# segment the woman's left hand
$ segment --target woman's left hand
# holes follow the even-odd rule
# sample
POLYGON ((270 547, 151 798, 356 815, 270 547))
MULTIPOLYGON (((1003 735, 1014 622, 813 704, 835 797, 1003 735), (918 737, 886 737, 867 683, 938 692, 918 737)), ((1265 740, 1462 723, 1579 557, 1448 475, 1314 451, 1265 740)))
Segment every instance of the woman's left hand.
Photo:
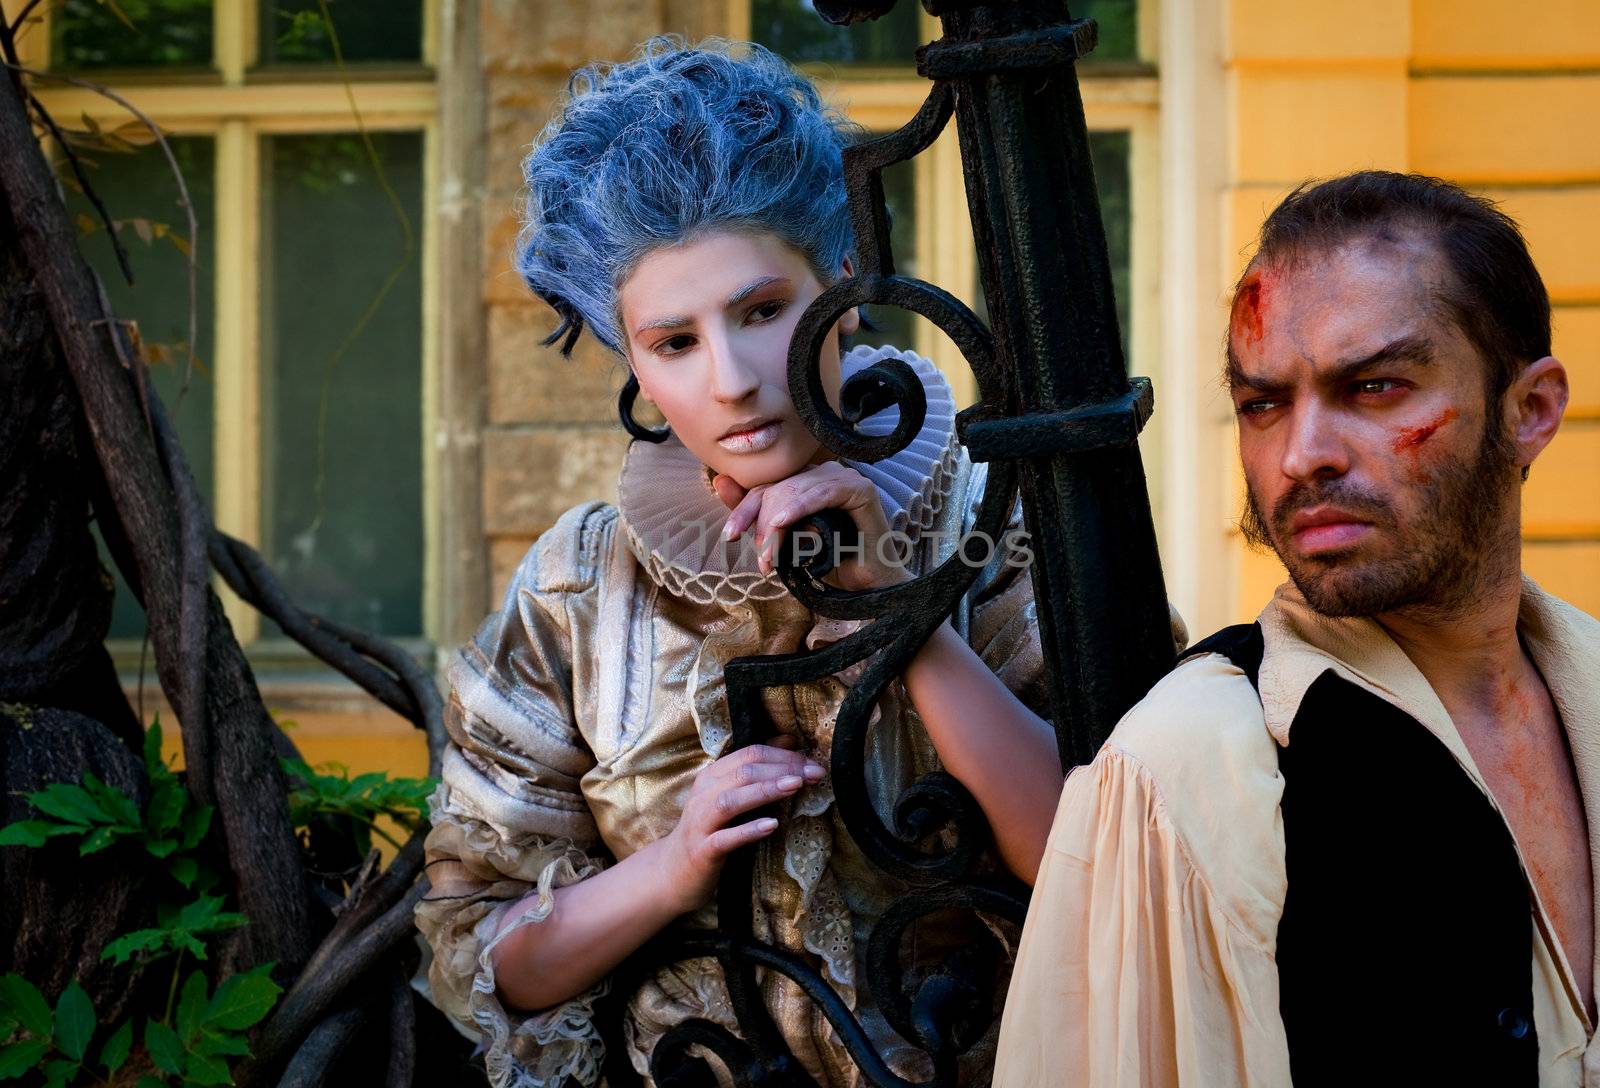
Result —
POLYGON ((900 563, 902 541, 886 538, 890 531, 876 486, 854 469, 834 460, 810 467, 786 479, 746 490, 728 475, 718 475, 712 483, 719 496, 732 510, 724 530, 724 539, 732 542, 754 527, 762 573, 771 571, 788 527, 813 513, 834 507, 850 515, 861 535, 860 554, 845 552, 827 579, 846 590, 864 590, 896 585, 910 580, 910 571, 900 563))

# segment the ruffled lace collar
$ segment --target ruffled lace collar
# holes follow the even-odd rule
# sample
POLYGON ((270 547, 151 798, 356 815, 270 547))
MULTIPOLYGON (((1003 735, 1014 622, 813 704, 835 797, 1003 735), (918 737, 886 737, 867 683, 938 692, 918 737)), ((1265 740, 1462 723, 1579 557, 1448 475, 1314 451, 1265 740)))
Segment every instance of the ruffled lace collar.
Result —
MULTIPOLYGON (((674 437, 662 443, 631 442, 619 480, 618 505, 628 544, 652 579, 673 594, 700 604, 732 604, 779 598, 788 592, 776 573, 761 575, 752 534, 728 544, 719 535, 729 512, 711 487, 705 466, 674 437)), ((856 347, 841 359, 842 380, 885 358, 901 359, 917 372, 926 392, 927 414, 922 428, 906 448, 877 463, 845 461, 877 486, 890 527, 916 540, 934 521, 951 486, 959 446, 954 427, 956 408, 950 387, 932 361, 913 352, 886 347, 856 347)), ((898 407, 890 407, 859 423, 861 433, 877 436, 890 433, 899 419, 898 407)))

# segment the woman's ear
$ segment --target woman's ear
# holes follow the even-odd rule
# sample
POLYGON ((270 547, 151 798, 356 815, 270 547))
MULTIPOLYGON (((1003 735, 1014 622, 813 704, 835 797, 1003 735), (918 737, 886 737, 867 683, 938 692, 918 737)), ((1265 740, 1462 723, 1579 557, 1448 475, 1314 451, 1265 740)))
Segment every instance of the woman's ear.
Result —
MULTIPOLYGON (((844 336, 852 335, 860 329, 860 317, 858 308, 852 307, 841 315, 837 323, 838 332, 844 336)), ((853 263, 847 255, 841 262, 841 280, 852 278, 854 274, 853 263)))

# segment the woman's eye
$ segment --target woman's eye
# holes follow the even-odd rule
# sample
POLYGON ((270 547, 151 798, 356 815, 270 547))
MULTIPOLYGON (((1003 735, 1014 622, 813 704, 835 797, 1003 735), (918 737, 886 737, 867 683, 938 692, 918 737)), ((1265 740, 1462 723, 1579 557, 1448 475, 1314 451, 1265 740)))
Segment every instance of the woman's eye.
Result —
POLYGON ((754 306, 749 313, 749 319, 759 322, 770 321, 782 313, 787 304, 784 299, 772 299, 754 306))
POLYGON ((693 337, 686 334, 681 334, 664 339, 657 343, 653 350, 659 355, 675 355, 683 352, 693 345, 693 337))

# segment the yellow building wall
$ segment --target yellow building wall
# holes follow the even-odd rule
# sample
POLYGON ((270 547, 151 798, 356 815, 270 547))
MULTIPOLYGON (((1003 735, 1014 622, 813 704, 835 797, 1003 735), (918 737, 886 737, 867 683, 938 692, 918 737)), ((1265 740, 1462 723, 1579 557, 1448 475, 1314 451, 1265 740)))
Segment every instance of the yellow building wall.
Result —
MULTIPOLYGON (((1555 0, 1510 11, 1494 0, 1365 0, 1335 5, 1306 0, 1230 0, 1226 58, 1231 99, 1231 184, 1225 198, 1224 282, 1233 283, 1248 259, 1260 222, 1281 197, 1301 180, 1367 168, 1410 170, 1442 176, 1493 197, 1521 224, 1554 303, 1554 350, 1571 375, 1572 399, 1561 434, 1534 466, 1524 493, 1524 569, 1546 588, 1593 614, 1600 614, 1600 257, 1600 4, 1593 0, 1555 0)), ((1229 534, 1237 619, 1253 618, 1285 575, 1276 558, 1251 550, 1233 528, 1229 534)), ((1242 500, 1242 479, 1234 458, 1226 466, 1235 511, 1242 500)))

